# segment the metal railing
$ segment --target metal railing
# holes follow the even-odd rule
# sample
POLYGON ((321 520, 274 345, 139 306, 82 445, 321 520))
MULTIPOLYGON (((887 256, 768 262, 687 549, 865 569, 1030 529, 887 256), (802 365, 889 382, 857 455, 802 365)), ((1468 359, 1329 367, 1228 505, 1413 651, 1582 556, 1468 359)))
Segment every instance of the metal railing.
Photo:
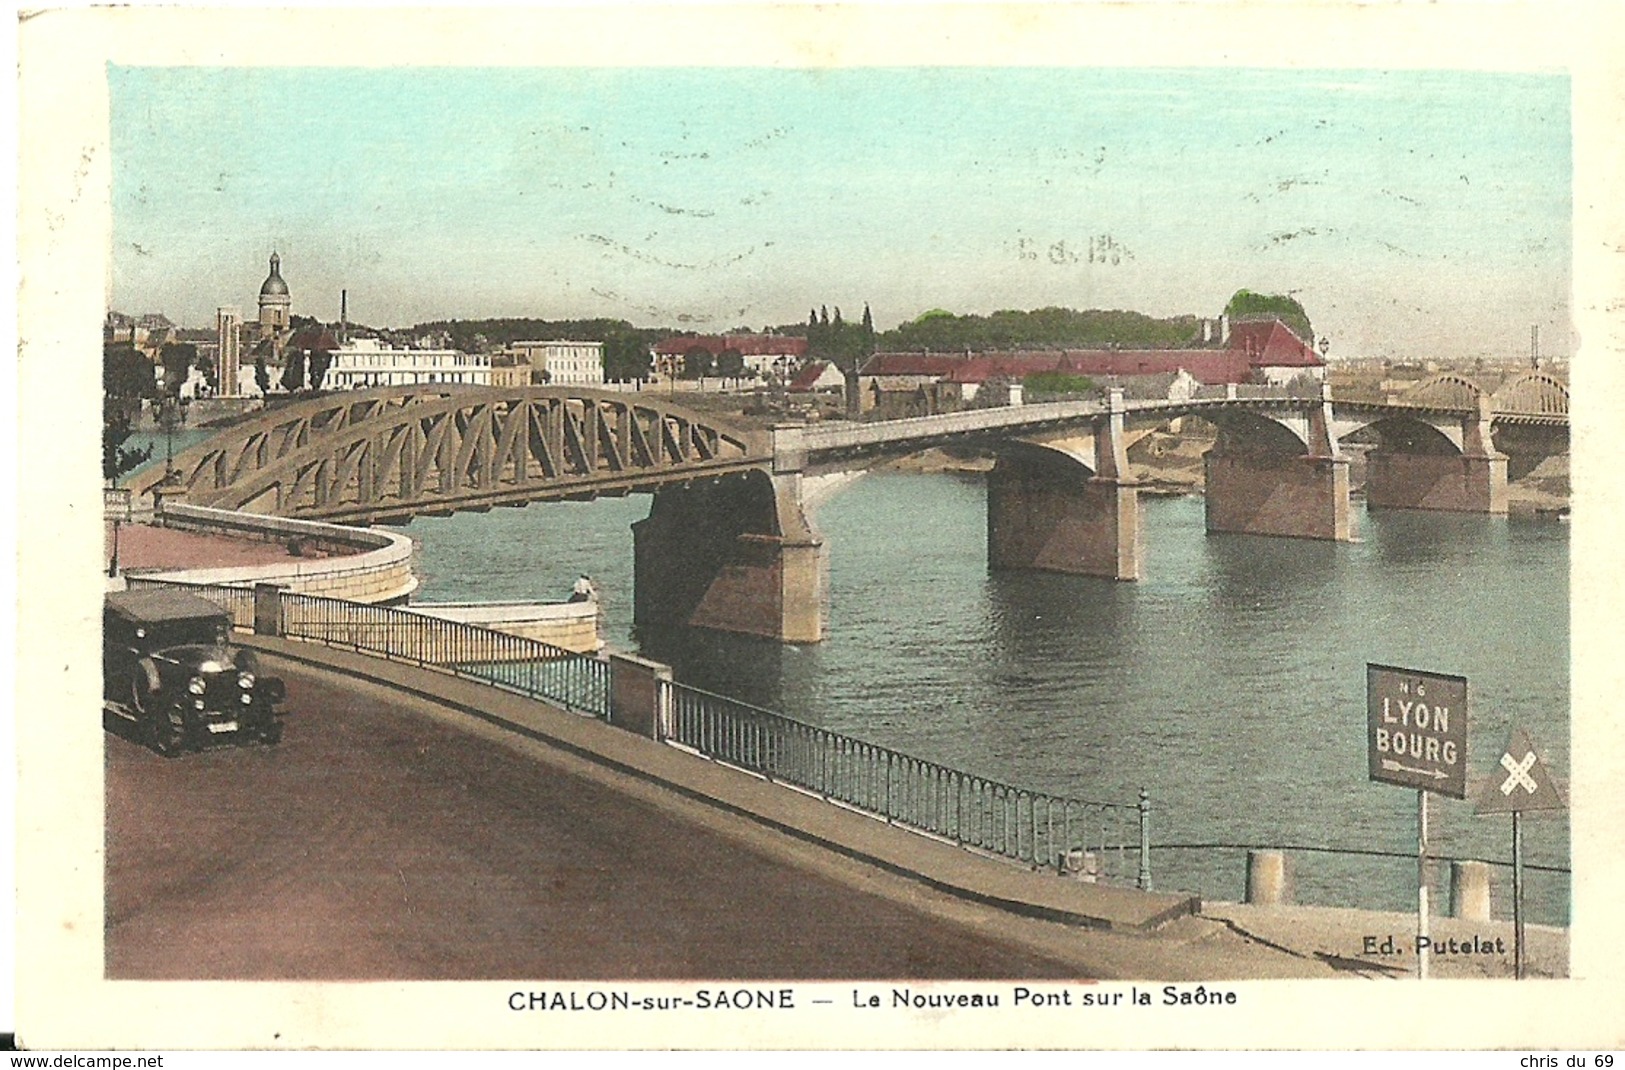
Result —
POLYGON ((1150 890, 1149 798, 1143 789, 1137 803, 1094 802, 1023 789, 912 756, 685 685, 662 682, 667 691, 662 737, 713 759, 816 794, 824 798, 960 845, 1039 866, 1055 866, 1150 890))
MULTIPOLYGON (((715 760, 818 795, 825 799, 955 844, 1023 862, 1151 889, 1149 799, 1142 789, 1137 803, 1096 802, 1014 787, 681 684, 662 680, 660 738, 715 760)), ((527 638, 395 608, 317 596, 273 592, 276 606, 273 633, 445 672, 594 716, 610 717, 610 663, 527 638)), ((259 630, 269 622, 256 620, 256 591, 251 588, 128 577, 130 587, 182 587, 227 609, 237 628, 259 630)))
POLYGON ((131 590, 148 589, 182 589, 224 608, 231 616, 233 627, 242 630, 251 630, 254 622, 254 593, 251 587, 189 584, 173 580, 148 577, 125 573, 126 586, 131 590))
MULTIPOLYGON (((605 661, 525 637, 390 607, 311 595, 278 593, 279 615, 276 632, 285 637, 363 653, 480 681, 513 693, 546 701, 571 711, 606 717, 609 709, 609 666, 605 661)), ((183 587, 229 610, 236 628, 255 628, 255 591, 251 588, 214 585, 196 585, 129 576, 130 587, 183 587)))

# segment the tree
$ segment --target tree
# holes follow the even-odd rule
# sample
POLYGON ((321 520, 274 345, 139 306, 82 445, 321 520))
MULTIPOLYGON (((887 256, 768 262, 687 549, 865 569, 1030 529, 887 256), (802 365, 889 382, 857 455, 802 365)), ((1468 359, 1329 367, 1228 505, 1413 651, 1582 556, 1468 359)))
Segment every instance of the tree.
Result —
POLYGON ((164 392, 171 398, 178 397, 184 384, 197 357, 196 345, 188 343, 172 343, 164 344, 161 351, 161 361, 164 367, 164 392))
POLYGON ((149 459, 153 448, 127 448, 124 444, 133 433, 133 420, 143 400, 158 397, 153 364, 129 343, 104 346, 104 387, 102 457, 103 478, 111 484, 149 459))
POLYGON ((104 424, 102 444, 102 469, 104 479, 108 485, 115 485, 121 477, 147 461, 152 455, 153 447, 131 448, 124 445, 133 432, 130 414, 126 406, 111 399, 104 399, 104 424))
POLYGON ((104 346, 104 395, 126 401, 136 401, 158 398, 158 392, 153 364, 129 342, 104 346))
POLYGON ((255 382, 262 395, 266 395, 270 393, 271 382, 264 355, 256 356, 254 367, 255 382))
POLYGON ((744 357, 738 349, 730 348, 723 351, 716 360, 716 374, 722 377, 736 379, 742 376, 744 371, 744 357))
POLYGON ((650 352, 636 331, 628 329, 617 329, 608 333, 604 341, 603 357, 605 378, 610 381, 642 380, 650 377, 650 352))
POLYGON ((1307 343, 1313 344, 1315 337, 1310 320, 1300 303, 1289 295, 1265 295, 1242 288, 1235 293, 1225 307, 1224 314, 1234 320, 1250 317, 1275 316, 1307 343))
POLYGON ((284 371, 281 380, 281 385, 286 392, 293 393, 299 391, 304 387, 306 370, 304 353, 300 351, 291 351, 286 355, 284 371))
POLYGON ((695 379, 702 378, 712 373, 715 361, 713 354, 703 346, 694 346, 687 351, 684 358, 682 377, 688 379, 695 379))
POLYGON ((1199 322, 1193 315, 1159 319, 1130 311, 1045 308, 1031 311, 1001 310, 988 315, 956 315, 936 308, 877 337, 878 347, 891 350, 953 352, 1030 348, 1102 348, 1114 343, 1128 348, 1178 348, 1195 343, 1199 322))
POLYGON ((1030 397, 1083 396, 1095 395, 1098 391, 1095 383, 1089 378, 1062 371, 1044 371, 1025 376, 1022 381, 1024 389, 1030 397))
POLYGON ((324 379, 333 359, 331 353, 325 350, 315 350, 310 352, 309 361, 309 382, 312 390, 320 390, 324 379))

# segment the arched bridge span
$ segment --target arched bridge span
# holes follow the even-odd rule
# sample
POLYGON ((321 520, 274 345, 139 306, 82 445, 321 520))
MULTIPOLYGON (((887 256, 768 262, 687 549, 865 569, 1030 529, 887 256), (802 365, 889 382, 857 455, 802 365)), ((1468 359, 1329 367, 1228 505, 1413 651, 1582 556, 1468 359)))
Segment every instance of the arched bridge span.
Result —
MULTIPOLYGON (((195 504, 289 516, 372 522, 538 501, 652 490, 670 483, 761 468, 771 460, 771 441, 764 432, 739 428, 648 396, 558 387, 503 389, 449 386, 386 388, 325 396, 280 407, 225 432, 176 458, 177 481, 169 487, 195 504)), ((143 493, 163 477, 158 471, 133 488, 143 493)))

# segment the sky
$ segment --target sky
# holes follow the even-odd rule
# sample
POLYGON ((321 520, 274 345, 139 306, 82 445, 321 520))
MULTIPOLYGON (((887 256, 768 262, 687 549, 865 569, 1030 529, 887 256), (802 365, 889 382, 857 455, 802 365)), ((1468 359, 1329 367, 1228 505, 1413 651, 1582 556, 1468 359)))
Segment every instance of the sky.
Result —
POLYGON ((344 288, 352 320, 379 327, 496 316, 598 317, 713 331, 804 321, 811 306, 839 307, 854 319, 867 301, 882 329, 936 308, 962 313, 1057 306, 1216 316, 1237 288, 1295 295, 1337 357, 1523 357, 1536 324, 1545 356, 1569 352, 1572 241, 1570 83, 1563 75, 1466 72, 1088 68, 182 68, 109 66, 114 219, 109 308, 163 312, 182 325, 211 325, 218 305, 235 305, 251 316, 271 251, 279 252, 296 313, 336 321, 344 288))

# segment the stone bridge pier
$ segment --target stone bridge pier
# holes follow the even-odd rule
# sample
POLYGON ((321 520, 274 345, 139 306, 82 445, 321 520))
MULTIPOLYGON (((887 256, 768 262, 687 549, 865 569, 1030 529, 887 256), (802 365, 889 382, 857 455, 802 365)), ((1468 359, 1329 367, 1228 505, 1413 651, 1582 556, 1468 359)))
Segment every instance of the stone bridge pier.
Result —
POLYGON ((1354 536, 1349 494, 1349 462, 1339 449, 1332 428, 1331 398, 1324 391, 1320 403, 1301 417, 1287 422, 1243 416, 1218 420, 1220 431, 1215 447, 1204 456, 1206 531, 1348 541, 1354 536))
POLYGON ((1367 458, 1366 496, 1369 507, 1506 514, 1508 507, 1508 457, 1495 449, 1492 439, 1491 397, 1481 394, 1477 399, 1477 413, 1461 421, 1458 446, 1455 435, 1443 433, 1420 422, 1387 421, 1381 429, 1381 443, 1367 458))
POLYGON ((822 640, 822 543, 803 514, 799 472, 771 474, 765 470, 665 487, 655 493, 649 517, 634 524, 634 620, 636 625, 660 627, 692 626, 798 643, 822 640))
POLYGON ((1138 489, 1129 476, 1124 433, 1124 404, 1120 389, 1109 394, 1108 414, 1096 422, 1090 457, 1086 439, 1040 443, 1017 442, 1001 448, 987 482, 987 521, 989 566, 996 569, 1029 569, 1135 580, 1141 577, 1141 546, 1138 489))

